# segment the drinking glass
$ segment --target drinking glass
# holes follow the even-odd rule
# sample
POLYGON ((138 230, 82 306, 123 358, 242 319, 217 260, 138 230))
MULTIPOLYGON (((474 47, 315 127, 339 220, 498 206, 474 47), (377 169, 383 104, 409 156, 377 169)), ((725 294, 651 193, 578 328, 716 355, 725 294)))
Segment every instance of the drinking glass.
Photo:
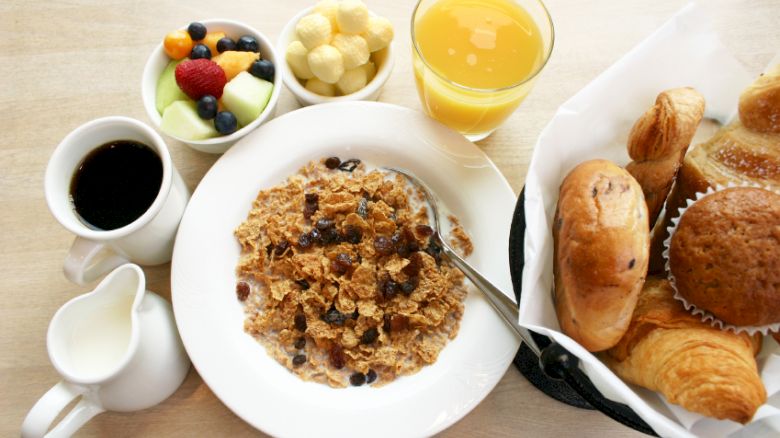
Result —
MULTIPOLYGON (((458 82, 445 73, 447 65, 438 65, 427 58, 418 40, 425 37, 424 32, 435 32, 435 38, 448 38, 453 29, 444 29, 419 28, 420 21, 433 6, 441 2, 458 2, 468 5, 479 4, 480 0, 420 0, 414 11, 411 25, 413 52, 413 67, 418 92, 425 112, 430 116, 464 135, 471 141, 477 141, 486 138, 511 115, 529 93, 539 73, 547 62, 551 54, 554 40, 554 30, 550 15, 542 2, 538 0, 481 0, 490 3, 498 1, 507 1, 510 7, 520 8, 526 12, 538 31, 541 47, 534 43, 533 50, 539 51, 539 56, 529 73, 515 83, 498 88, 481 88, 458 82)), ((448 48, 450 55, 463 48, 448 48)), ((473 32, 472 41, 480 36, 473 32)))

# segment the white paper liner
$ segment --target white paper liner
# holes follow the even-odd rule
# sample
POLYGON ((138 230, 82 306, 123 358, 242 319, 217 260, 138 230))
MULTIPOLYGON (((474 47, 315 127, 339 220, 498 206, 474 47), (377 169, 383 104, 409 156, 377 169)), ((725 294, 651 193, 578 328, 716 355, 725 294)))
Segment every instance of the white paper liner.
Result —
POLYGON ((697 192, 694 199, 686 199, 686 206, 678 208, 678 216, 671 220, 672 225, 667 228, 668 236, 663 242, 664 248, 662 254, 665 261, 665 269, 670 283, 674 291, 674 298, 681 302, 688 311, 695 315, 700 316, 703 322, 709 322, 713 327, 738 333, 747 333, 751 336, 759 332, 766 336, 770 332, 780 332, 780 322, 759 326, 738 326, 726 323, 718 318, 710 312, 697 306, 686 299, 678 291, 675 278, 671 270, 669 257, 671 241, 674 234, 685 211, 700 200, 725 189, 745 187, 756 188, 765 190, 776 193, 780 195, 778 191, 766 186, 762 185, 747 183, 739 184, 730 183, 726 186, 718 184, 714 187, 710 187, 704 192, 697 192))

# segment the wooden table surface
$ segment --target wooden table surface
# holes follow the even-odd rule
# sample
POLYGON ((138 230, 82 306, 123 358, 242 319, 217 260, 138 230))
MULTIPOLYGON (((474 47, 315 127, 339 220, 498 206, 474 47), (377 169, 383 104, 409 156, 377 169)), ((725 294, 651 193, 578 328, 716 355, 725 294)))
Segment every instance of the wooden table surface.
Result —
MULTIPOLYGON (((201 1, 85 1, 32 2, 27 0, 4 0, 0 5, 0 101, 3 114, 0 147, 0 247, 0 291, 5 302, 0 306, 0 436, 17 436, 24 417, 38 398, 60 379, 47 357, 45 336, 50 317, 66 301, 91 289, 70 284, 62 275, 62 262, 73 237, 51 217, 44 200, 43 177, 48 158, 59 141, 72 129, 92 119, 109 115, 126 115, 149 123, 140 98, 141 73, 148 54, 168 31, 192 20, 220 17, 237 19, 255 26, 275 41, 287 20, 314 0, 268 0, 213 2, 201 1)), ((557 38, 552 57, 527 101, 497 132, 479 144, 503 172, 515 191, 521 190, 535 140, 557 107, 683 7, 688 0, 621 1, 595 0, 548 0, 557 38)), ((640 435, 596 412, 575 409, 548 398, 533 387, 511 366, 493 392, 475 409, 441 435, 448 436, 567 436, 590 437, 640 435)), ((219 402, 193 369, 182 386, 170 399, 155 408, 130 414, 104 413, 79 430, 78 436, 250 436, 259 434, 219 402)), ((727 47, 752 72, 758 73, 780 47, 780 0, 715 0, 702 3, 727 47)), ((420 110, 411 69, 409 23, 415 0, 366 0, 370 8, 393 21, 396 31, 396 66, 380 100, 420 110)), ((191 190, 219 156, 203 154, 169 139, 172 158, 191 190)), ((169 265, 145 268, 149 289, 170 298, 169 265)), ((284 89, 279 103, 279 114, 298 108, 288 90, 284 89)))

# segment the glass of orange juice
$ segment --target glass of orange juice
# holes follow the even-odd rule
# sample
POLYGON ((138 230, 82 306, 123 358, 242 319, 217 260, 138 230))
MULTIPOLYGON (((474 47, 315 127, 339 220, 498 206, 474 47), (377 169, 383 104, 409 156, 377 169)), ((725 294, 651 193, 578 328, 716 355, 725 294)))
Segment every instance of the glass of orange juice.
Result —
POLYGON ((417 88, 425 111, 432 117, 464 135, 472 141, 484 139, 508 118, 529 93, 537 76, 549 58, 553 47, 554 35, 552 21, 543 3, 538 0, 419 0, 412 19, 413 66, 417 88))

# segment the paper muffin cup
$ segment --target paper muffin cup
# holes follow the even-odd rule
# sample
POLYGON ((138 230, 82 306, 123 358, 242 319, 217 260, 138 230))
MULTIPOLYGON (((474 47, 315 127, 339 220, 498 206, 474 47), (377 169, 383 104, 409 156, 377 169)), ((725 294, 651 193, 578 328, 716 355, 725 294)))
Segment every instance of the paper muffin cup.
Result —
POLYGON ((698 307, 687 300, 678 291, 674 275, 672 274, 669 255, 672 237, 676 231, 680 221, 686 210, 697 202, 706 197, 723 190, 733 188, 746 187, 757 188, 780 194, 778 191, 770 187, 747 183, 738 185, 730 183, 725 186, 719 184, 714 187, 710 187, 704 192, 697 192, 694 199, 686 199, 686 206, 678 208, 678 216, 671 220, 672 225, 667 228, 668 236, 663 242, 664 248, 662 254, 665 261, 665 268, 668 279, 674 291, 674 298, 682 303, 686 309, 694 315, 699 316, 702 321, 722 330, 726 330, 738 333, 746 333, 752 336, 756 333, 761 333, 766 336, 771 332, 780 332, 780 321, 770 324, 759 326, 738 326, 724 322, 710 312, 698 307))

